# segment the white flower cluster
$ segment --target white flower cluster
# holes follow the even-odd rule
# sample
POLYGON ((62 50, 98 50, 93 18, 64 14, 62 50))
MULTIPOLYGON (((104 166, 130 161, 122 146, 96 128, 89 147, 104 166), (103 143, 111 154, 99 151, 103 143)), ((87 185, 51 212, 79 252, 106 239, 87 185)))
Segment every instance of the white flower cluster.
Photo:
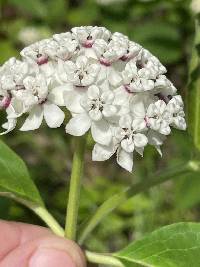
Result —
POLYGON ((176 95, 176 89, 164 74, 166 70, 156 57, 136 43, 129 40, 127 36, 117 32, 112 35, 106 28, 89 26, 87 27, 75 27, 69 32, 56 34, 51 38, 40 41, 29 46, 21 51, 22 61, 12 58, 0 67, 0 107, 7 115, 7 122, 1 126, 5 129, 4 134, 14 129, 18 118, 25 114, 29 114, 19 130, 26 131, 38 129, 44 119, 50 128, 60 127, 66 116, 61 107, 66 108, 71 113, 71 117, 66 126, 66 132, 74 136, 81 136, 90 130, 95 143, 92 155, 94 161, 103 161, 108 159, 116 152, 118 164, 127 170, 132 172, 133 164, 133 155, 134 151, 142 155, 145 145, 152 144, 160 153, 160 148, 166 136, 170 134, 172 126, 185 131, 186 127, 184 116, 183 103, 180 95, 176 95))

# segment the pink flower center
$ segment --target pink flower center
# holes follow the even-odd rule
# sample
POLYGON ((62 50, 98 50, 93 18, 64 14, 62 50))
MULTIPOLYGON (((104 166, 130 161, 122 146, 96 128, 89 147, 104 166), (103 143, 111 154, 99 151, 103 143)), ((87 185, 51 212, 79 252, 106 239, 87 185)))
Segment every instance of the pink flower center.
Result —
POLYGON ((93 46, 94 42, 93 40, 89 40, 85 41, 83 44, 82 43, 83 47, 87 48, 91 48, 93 46))
POLYGON ((124 89, 125 89, 127 93, 131 94, 135 93, 130 90, 130 86, 127 84, 128 85, 124 85, 124 89))
POLYGON ((101 59, 100 57, 100 64, 101 64, 107 67, 111 66, 111 62, 108 60, 102 57, 101 59))
POLYGON ((125 61, 127 61, 129 58, 128 54, 124 55, 120 58, 120 60, 125 61))
POLYGON ((147 127, 151 126, 149 124, 148 117, 145 116, 144 119, 145 122, 147 127))
POLYGON ((8 96, 7 96, 3 97, 3 98, 0 102, 0 107, 4 108, 2 109, 7 109, 9 106, 11 102, 11 98, 8 96))
POLYGON ((37 62, 38 65, 42 65, 48 63, 48 57, 46 56, 41 56, 39 57, 38 57, 36 62, 37 62))

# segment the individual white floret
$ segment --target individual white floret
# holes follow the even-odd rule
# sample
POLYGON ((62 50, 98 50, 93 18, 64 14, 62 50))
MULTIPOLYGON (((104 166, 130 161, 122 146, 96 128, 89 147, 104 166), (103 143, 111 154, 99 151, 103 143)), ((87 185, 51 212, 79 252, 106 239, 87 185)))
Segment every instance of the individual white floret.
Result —
POLYGON ((24 81, 24 85, 26 89, 26 94, 23 93, 23 90, 16 92, 16 99, 22 99, 22 101, 27 107, 29 115, 20 129, 21 131, 25 131, 34 130, 39 128, 44 118, 47 124, 51 128, 55 128, 60 127, 63 122, 65 116, 64 113, 58 106, 64 106, 63 91, 63 87, 50 88, 51 84, 48 84, 43 75, 39 75, 36 77, 29 77, 24 81))
POLYGON ((131 93, 138 92, 142 92, 152 90, 154 87, 154 82, 151 78, 151 73, 149 69, 144 67, 145 68, 139 69, 137 68, 136 61, 135 63, 133 59, 126 64, 125 69, 122 73, 123 80, 124 86, 127 91, 131 93))
POLYGON ((187 125, 186 127, 185 115, 183 107, 184 105, 182 99, 180 95, 176 95, 169 101, 166 108, 170 113, 170 125, 178 129, 182 130, 186 130, 187 125))
POLYGON ((100 64, 97 62, 90 59, 85 56, 79 56, 74 63, 73 61, 60 62, 59 70, 58 71, 58 76, 62 82, 69 82, 76 86, 82 87, 91 85, 91 84, 95 82, 96 79, 100 69, 100 64))
POLYGON ((93 160, 98 161, 103 161, 109 158, 116 152, 117 154, 117 161, 119 165, 130 172, 132 171, 133 167, 133 152, 136 151, 142 155, 144 148, 147 144, 148 140, 145 134, 138 132, 142 130, 138 127, 138 123, 129 114, 120 118, 119 122, 119 126, 114 129, 114 133, 113 140, 109 146, 103 146, 99 144, 95 144, 93 151, 93 160))
POLYGON ((108 41, 111 36, 111 33, 107 29, 103 27, 91 26, 84 26, 80 27, 75 27, 71 29, 71 31, 76 38, 77 38, 79 42, 83 47, 90 48, 93 46, 95 40, 98 39, 102 39, 106 41, 108 41))
MULTIPOLYGON (((109 118, 117 114, 119 108, 113 104, 114 100, 114 93, 110 90, 105 91, 95 85, 93 85, 88 88, 87 94, 83 96, 83 97, 80 101, 82 108, 82 112, 78 113, 81 107, 77 106, 77 111, 69 122, 66 126, 66 132, 72 135, 79 136, 84 134, 91 128, 91 132, 94 139, 97 142, 104 145, 108 145, 111 141, 112 135, 110 127, 109 118)), ((68 109, 68 104, 66 101, 66 105, 68 109)))

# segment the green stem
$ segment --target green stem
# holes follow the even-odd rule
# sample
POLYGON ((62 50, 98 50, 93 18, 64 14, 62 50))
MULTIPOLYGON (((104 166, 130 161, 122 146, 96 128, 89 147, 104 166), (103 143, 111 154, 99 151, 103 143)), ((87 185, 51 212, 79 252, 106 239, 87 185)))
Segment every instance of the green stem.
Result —
POLYGON ((129 187, 120 193, 116 194, 107 200, 98 208, 96 212, 86 224, 84 229, 83 230, 80 235, 79 242, 81 246, 85 240, 88 236, 94 229, 105 217, 129 198, 134 196, 139 193, 143 192, 154 186, 162 183, 173 178, 179 177, 180 175, 185 174, 192 171, 199 171, 200 167, 199 162, 193 161, 189 161, 175 167, 163 171, 163 174, 157 174, 145 179, 145 180, 134 185, 130 187, 129 187))
POLYGON ((64 237, 65 232, 64 231, 64 230, 58 223, 55 219, 44 207, 43 207, 38 206, 31 208, 46 224, 53 232, 54 233, 59 236, 64 237))
POLYGON ((76 137, 75 142, 75 150, 73 160, 71 176, 69 193, 67 209, 66 222, 65 233, 65 237, 74 240, 76 240, 76 235, 77 221, 79 205, 79 201, 81 182, 82 173, 83 173, 84 154, 86 143, 86 139, 83 137, 76 137))
POLYGON ((117 259, 111 256, 104 254, 100 254, 88 251, 85 251, 85 254, 88 261, 92 263, 103 264, 112 266, 117 267, 124 267, 124 265, 117 259))

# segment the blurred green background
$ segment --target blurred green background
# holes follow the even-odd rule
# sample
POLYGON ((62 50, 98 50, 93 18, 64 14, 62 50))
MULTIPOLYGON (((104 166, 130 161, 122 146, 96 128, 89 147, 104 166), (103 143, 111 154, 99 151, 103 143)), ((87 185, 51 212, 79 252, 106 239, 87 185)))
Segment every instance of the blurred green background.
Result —
MULTIPOLYGON (((112 31, 119 31, 129 36, 132 40, 137 41, 159 58, 163 64, 167 66, 168 76, 179 90, 180 94, 184 97, 187 83, 188 63, 192 45, 194 28, 192 15, 189 7, 190 1, 172 0, 165 1, 95 0, 0 0, 0 64, 12 56, 18 56, 21 48, 33 42, 50 36, 54 33, 68 31, 72 26, 89 25, 105 26, 112 31)), ((183 176, 152 189, 129 200, 110 215, 99 225, 94 234, 89 237, 85 245, 88 249, 99 251, 116 250, 127 244, 130 239, 140 238, 144 233, 149 232, 160 226, 181 221, 200 221, 200 177, 196 174, 187 176, 183 176)), ((65 135, 64 127, 54 130, 49 130, 44 125, 40 130, 26 133, 15 131, 3 138, 26 162, 32 175, 48 207, 63 226, 64 224, 67 190, 66 184, 69 184, 69 178, 73 152, 73 142, 71 138, 65 135)), ((119 192, 128 185, 145 179, 155 171, 164 171, 166 167, 171 166, 190 158, 191 154, 191 142, 187 132, 174 131, 163 147, 163 158, 151 147, 146 148, 143 159, 135 155, 135 169, 133 174, 129 174, 118 167, 114 159, 103 163, 95 163, 91 161, 91 154, 92 144, 88 144, 83 189, 81 193, 81 203, 79 221, 80 226, 96 209, 102 202, 115 193, 119 192)), ((0 198, 0 218, 41 224, 41 221, 25 208, 7 199, 0 198)))

